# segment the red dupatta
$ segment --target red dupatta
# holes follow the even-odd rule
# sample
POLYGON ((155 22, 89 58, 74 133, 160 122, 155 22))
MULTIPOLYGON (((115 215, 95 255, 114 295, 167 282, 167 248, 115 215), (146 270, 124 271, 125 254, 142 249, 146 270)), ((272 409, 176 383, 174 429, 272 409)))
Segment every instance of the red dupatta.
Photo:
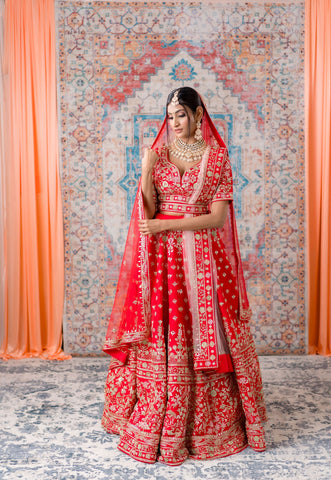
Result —
MULTIPOLYGON (((103 351, 109 354, 121 363, 125 361, 128 347, 149 338, 151 323, 151 299, 148 257, 149 249, 149 237, 140 234, 137 220, 144 217, 144 211, 143 200, 140 182, 134 205, 118 282, 113 308, 111 313, 103 351)), ((224 226, 219 232, 225 246, 227 254, 232 264, 233 271, 236 275, 239 292, 239 310, 238 319, 242 321, 248 321, 251 315, 245 286, 233 205, 233 201, 230 201, 228 217, 224 226)), ((225 144, 205 108, 201 126, 202 134, 207 144, 211 146, 218 146, 226 148, 225 144)), ((152 146, 154 150, 159 150, 163 145, 172 143, 173 139, 167 127, 167 118, 165 118, 161 128, 152 146)), ((201 350, 201 345, 197 345, 197 351, 201 350)), ((217 365, 212 365, 212 368, 217 368, 217 365)))

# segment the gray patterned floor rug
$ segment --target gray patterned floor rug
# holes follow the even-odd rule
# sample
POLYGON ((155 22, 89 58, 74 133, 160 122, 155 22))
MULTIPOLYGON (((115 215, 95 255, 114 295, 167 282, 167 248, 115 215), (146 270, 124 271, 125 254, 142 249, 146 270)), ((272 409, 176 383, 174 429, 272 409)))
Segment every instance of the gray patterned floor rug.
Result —
POLYGON ((269 417, 266 429, 268 447, 265 453, 257 453, 248 448, 239 454, 221 459, 205 461, 188 460, 178 467, 170 467, 159 463, 148 465, 136 461, 117 450, 118 436, 106 434, 99 425, 103 407, 103 389, 109 358, 76 358, 63 362, 53 362, 38 360, 0 362, 0 478, 7 480, 83 480, 87 479, 104 480, 201 480, 286 480, 331 480, 331 358, 313 356, 279 357, 260 357, 269 417))

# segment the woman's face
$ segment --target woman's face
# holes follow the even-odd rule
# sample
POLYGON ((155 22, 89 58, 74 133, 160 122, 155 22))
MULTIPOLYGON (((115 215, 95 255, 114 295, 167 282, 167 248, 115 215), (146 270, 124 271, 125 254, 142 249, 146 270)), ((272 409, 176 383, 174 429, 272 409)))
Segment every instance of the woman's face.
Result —
POLYGON ((190 108, 186 106, 186 110, 181 104, 173 105, 170 103, 167 108, 168 116, 168 122, 170 127, 173 131, 176 137, 186 141, 189 139, 194 140, 194 135, 196 124, 195 120, 194 115, 190 108))

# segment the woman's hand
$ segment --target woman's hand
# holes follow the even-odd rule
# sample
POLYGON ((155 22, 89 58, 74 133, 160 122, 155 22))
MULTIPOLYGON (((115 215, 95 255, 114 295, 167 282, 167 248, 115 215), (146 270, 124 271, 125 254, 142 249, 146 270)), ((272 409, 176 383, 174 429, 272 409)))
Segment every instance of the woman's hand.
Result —
POLYGON ((151 149, 145 149, 144 154, 142 161, 142 165, 141 186, 144 204, 145 216, 151 219, 155 216, 155 199, 154 197, 155 193, 155 188, 153 182, 153 169, 158 159, 157 153, 151 149))
POLYGON ((142 220, 138 220, 138 224, 139 228, 141 234, 146 235, 151 235, 159 233, 165 230, 166 230, 166 220, 154 219, 146 219, 142 220))
POLYGON ((158 159, 158 155, 154 150, 150 149, 145 149, 144 154, 142 161, 142 174, 146 174, 151 173, 158 159))

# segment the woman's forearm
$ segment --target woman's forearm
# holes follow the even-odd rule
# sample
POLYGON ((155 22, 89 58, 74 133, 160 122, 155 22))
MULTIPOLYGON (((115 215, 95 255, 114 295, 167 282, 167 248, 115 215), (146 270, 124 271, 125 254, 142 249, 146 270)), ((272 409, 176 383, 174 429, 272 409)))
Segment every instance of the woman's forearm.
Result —
POLYGON ((155 193, 152 175, 152 171, 150 171, 142 174, 142 183, 141 183, 145 214, 146 218, 151 219, 154 217, 156 209, 155 208, 155 201, 154 197, 155 193))
POLYGON ((220 216, 210 213, 211 214, 198 215, 200 216, 175 219, 167 219, 162 221, 165 221, 163 230, 198 230, 214 228, 220 228, 224 225, 226 218, 226 212, 224 215, 220 216))
POLYGON ((228 209, 228 201, 220 201, 214 203, 211 208, 211 213, 206 214, 194 217, 163 219, 158 218, 141 220, 138 221, 140 232, 145 235, 156 234, 168 230, 192 230, 190 231, 214 228, 222 228, 226 220, 228 209))

